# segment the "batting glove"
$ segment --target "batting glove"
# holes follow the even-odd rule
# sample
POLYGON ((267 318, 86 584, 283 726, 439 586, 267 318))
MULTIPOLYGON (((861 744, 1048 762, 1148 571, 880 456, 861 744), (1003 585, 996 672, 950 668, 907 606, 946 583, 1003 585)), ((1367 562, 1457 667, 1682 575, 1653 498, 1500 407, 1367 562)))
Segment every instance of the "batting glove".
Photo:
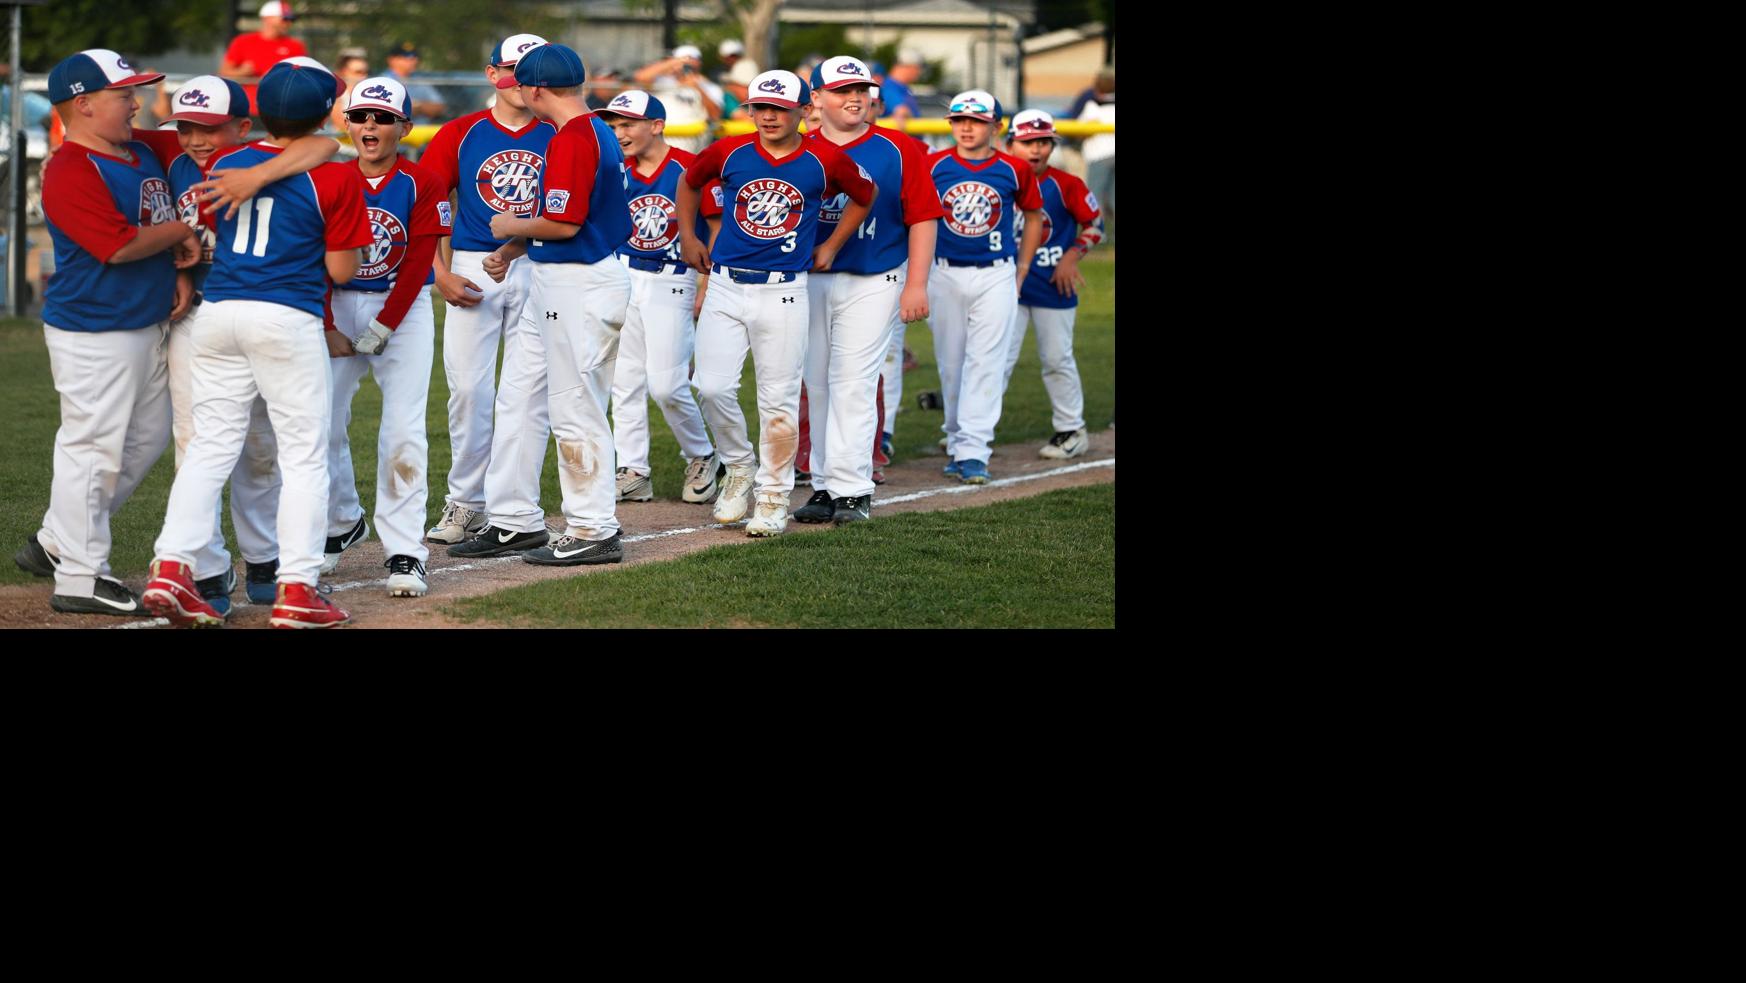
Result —
POLYGON ((374 355, 382 353, 392 334, 392 329, 382 325, 379 321, 372 319, 368 327, 361 333, 353 339, 353 347, 359 354, 374 355))

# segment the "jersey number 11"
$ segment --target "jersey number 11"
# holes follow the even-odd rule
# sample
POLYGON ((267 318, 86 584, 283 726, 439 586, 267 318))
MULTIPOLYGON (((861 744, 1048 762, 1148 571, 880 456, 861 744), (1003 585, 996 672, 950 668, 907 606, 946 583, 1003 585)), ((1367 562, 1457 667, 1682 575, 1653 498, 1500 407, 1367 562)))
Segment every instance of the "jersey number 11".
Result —
POLYGON ((246 200, 239 209, 235 236, 232 247, 233 252, 239 254, 248 252, 257 257, 264 257, 268 246, 271 216, 274 199, 269 197, 246 200), (259 214, 257 232, 252 250, 248 246, 251 227, 255 225, 254 214, 257 210, 259 214))

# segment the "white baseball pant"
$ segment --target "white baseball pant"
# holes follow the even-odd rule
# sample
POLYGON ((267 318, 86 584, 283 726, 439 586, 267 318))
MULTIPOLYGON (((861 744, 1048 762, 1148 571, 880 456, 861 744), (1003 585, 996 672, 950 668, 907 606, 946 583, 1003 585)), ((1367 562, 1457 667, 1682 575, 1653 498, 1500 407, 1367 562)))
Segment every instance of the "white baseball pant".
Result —
MULTIPOLYGON (((279 556, 274 531, 281 483, 276 461, 277 447, 264 401, 257 397, 251 405, 247 436, 237 464, 230 475, 230 504, 239 550, 247 563, 267 563, 279 556)), ((192 325, 198 306, 170 325, 168 352, 169 393, 172 406, 175 460, 178 470, 194 433, 192 405, 192 325)), ((195 580, 202 580, 221 575, 233 565, 222 531, 222 499, 214 514, 212 539, 191 564, 195 580)))
POLYGON ((617 466, 650 475, 648 401, 652 398, 660 408, 686 459, 711 456, 713 449, 705 424, 691 391, 690 368, 695 341, 695 326, 692 310, 698 276, 695 271, 673 274, 670 263, 664 273, 627 268, 630 279, 630 301, 620 338, 612 385, 612 417, 617 466))
MULTIPOLYGON (((377 464, 374 524, 387 556, 406 555, 423 562, 429 558, 424 540, 427 498, 428 444, 426 434, 426 414, 435 333, 429 286, 423 288, 380 354, 329 359, 332 404, 328 438, 329 503, 326 536, 339 536, 354 528, 364 512, 357 489, 348 436, 353 398, 366 372, 372 374, 382 393, 382 408, 377 438, 377 464)), ((361 333, 381 310, 387 294, 335 289, 332 296, 333 323, 348 339, 361 333)))
POLYGON ((898 312, 894 311, 890 329, 892 334, 890 346, 882 366, 885 410, 885 432, 895 433, 895 417, 900 410, 903 388, 903 371, 906 323, 901 320, 898 312))
POLYGON ((170 441, 170 413, 166 363, 168 324, 161 323, 139 329, 101 332, 68 331, 44 324, 44 332, 55 387, 60 397, 61 422, 56 434, 50 502, 37 538, 46 550, 62 558, 55 572, 56 594, 71 597, 93 597, 97 576, 110 576, 110 516, 123 506, 170 441))
POLYGON ((1044 385, 1051 402, 1053 427, 1056 432, 1071 432, 1084 428, 1082 387, 1073 351, 1073 335, 1077 308, 1050 308, 1021 305, 1016 308, 1007 344, 1005 372, 1002 391, 1007 388, 1022 348, 1028 322, 1035 324, 1044 385))
POLYGON ((711 427, 722 462, 733 467, 759 463, 755 481, 756 498, 788 498, 794 487, 794 462, 798 447, 798 414, 802 371, 808 331, 808 274, 802 273, 788 283, 737 284, 723 268, 712 275, 698 324, 696 384, 703 412, 711 427), (753 355, 760 428, 759 450, 755 456, 738 396, 747 351, 753 355))
POLYGON ((941 258, 929 279, 930 324, 934 337, 936 359, 941 379, 948 453, 954 461, 987 461, 1001 411, 1007 338, 1019 294, 1013 259, 1007 259, 985 268, 950 266, 941 258))
POLYGON ((540 505, 540 477, 545 461, 549 425, 546 392, 546 356, 538 326, 522 317, 531 289, 531 261, 513 260, 502 283, 497 283, 482 271, 481 262, 488 252, 455 251, 450 270, 481 287, 483 298, 475 307, 447 306, 444 325, 443 360, 450 391, 448 409, 451 456, 447 500, 490 513, 493 525, 522 533, 544 529, 544 513, 540 505), (500 378, 496 367, 499 338, 504 343, 500 378))
POLYGON ((816 273, 808 275, 809 331, 804 363, 804 379, 808 395, 812 486, 837 498, 870 495, 874 489, 870 451, 876 440, 879 373, 889 349, 890 329, 907 275, 904 266, 880 274, 816 273))
POLYGON ((250 409, 257 396, 264 398, 278 447, 278 464, 282 479, 276 523, 279 583, 317 584, 324 551, 328 493, 327 440, 330 409, 328 356, 320 317, 283 305, 258 300, 205 301, 192 324, 192 401, 195 432, 172 487, 164 527, 154 547, 157 558, 192 564, 211 537, 211 517, 247 438, 250 409))
POLYGON ((552 434, 557 440, 566 534, 588 542, 609 539, 619 531, 616 509, 615 455, 608 416, 617 348, 631 293, 628 269, 610 255, 596 263, 533 263, 533 292, 523 318, 537 318, 547 355, 549 407, 552 434))

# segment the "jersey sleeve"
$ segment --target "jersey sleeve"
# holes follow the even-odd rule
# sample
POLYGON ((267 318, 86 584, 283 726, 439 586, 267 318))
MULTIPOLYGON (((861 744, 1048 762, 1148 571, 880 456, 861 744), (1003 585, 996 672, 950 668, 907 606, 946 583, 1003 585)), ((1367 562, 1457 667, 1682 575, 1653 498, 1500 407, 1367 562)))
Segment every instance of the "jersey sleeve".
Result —
POLYGON ((944 213, 936 190, 930 178, 928 155, 924 147, 901 137, 893 142, 899 149, 903 171, 901 194, 905 226, 940 219, 944 213))
POLYGON ((590 130, 586 138, 575 138, 574 134, 561 134, 548 145, 544 184, 540 214, 547 219, 580 226, 587 220, 589 201, 600 164, 599 151, 590 130))
POLYGON ((687 167, 685 181, 694 189, 702 189, 709 181, 719 179, 725 156, 724 148, 730 141, 719 140, 709 146, 687 167))
POLYGON ((1026 211, 1041 210, 1045 206, 1040 191, 1040 187, 1034 172, 1028 163, 1017 158, 1008 158, 1013 164, 1013 170, 1019 181, 1016 201, 1019 208, 1026 211))
POLYGON ((88 157, 81 154, 66 158, 64 166, 54 166, 60 155, 45 168, 42 202, 46 217, 58 229, 100 262, 107 263, 114 254, 139 235, 139 228, 127 221, 117 208, 106 184, 88 157))
POLYGON ((374 242, 368 222, 365 199, 365 186, 361 173, 356 168, 329 162, 308 173, 316 187, 318 199, 326 225, 325 247, 328 252, 367 247, 374 242))
POLYGON ((450 234, 450 227, 441 219, 446 208, 439 210, 439 203, 447 205, 447 192, 440 192, 430 177, 420 169, 408 169, 414 183, 414 203, 412 211, 410 237, 427 236, 441 237, 450 234))
POLYGON ((149 130, 134 128, 132 132, 132 139, 148 146, 163 168, 168 171, 172 162, 183 153, 178 134, 174 131, 156 130, 149 130))
POLYGON ((1096 198, 1087 185, 1075 177, 1074 181, 1068 183, 1063 196, 1065 205, 1080 225, 1092 225, 1101 219, 1101 207, 1096 198))
POLYGON ((704 219, 721 217, 725 209, 725 194, 721 181, 717 179, 712 179, 703 190, 700 205, 700 214, 704 219))
POLYGON ((445 197, 455 188, 458 181, 458 156, 461 126, 453 124, 447 124, 440 128, 419 158, 418 164, 440 197, 445 197))
MULTIPOLYGON (((876 193, 876 187, 862 168, 845 153, 828 150, 820 155, 826 165, 827 181, 826 197, 832 197, 836 192, 846 193, 852 200, 861 205, 871 205, 876 193)), ((823 148, 815 148, 816 153, 823 148)))

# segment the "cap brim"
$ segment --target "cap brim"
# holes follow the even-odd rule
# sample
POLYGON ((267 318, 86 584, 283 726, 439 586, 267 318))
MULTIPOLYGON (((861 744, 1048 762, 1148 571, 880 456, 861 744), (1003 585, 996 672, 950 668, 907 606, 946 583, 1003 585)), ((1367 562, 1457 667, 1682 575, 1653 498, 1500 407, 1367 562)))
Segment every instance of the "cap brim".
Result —
POLYGON ((854 85, 862 85, 871 86, 876 85, 871 80, 865 79, 839 79, 839 80, 828 83, 818 87, 830 90, 834 90, 854 85))
POLYGON ((224 114, 187 112, 179 112, 165 118, 171 121, 186 121, 207 126, 218 126, 228 122, 235 117, 224 114))
POLYGON ((513 88, 520 84, 511 71, 510 73, 500 76, 495 83, 495 88, 500 89, 504 89, 513 88))
POLYGON ((761 105, 766 105, 778 108, 792 110, 798 108, 799 103, 794 101, 772 99, 768 98, 758 98, 749 100, 742 104, 749 107, 761 105))
POLYGON ((131 76, 117 81, 107 83, 105 88, 123 88, 156 83, 166 78, 163 73, 145 74, 131 76))

